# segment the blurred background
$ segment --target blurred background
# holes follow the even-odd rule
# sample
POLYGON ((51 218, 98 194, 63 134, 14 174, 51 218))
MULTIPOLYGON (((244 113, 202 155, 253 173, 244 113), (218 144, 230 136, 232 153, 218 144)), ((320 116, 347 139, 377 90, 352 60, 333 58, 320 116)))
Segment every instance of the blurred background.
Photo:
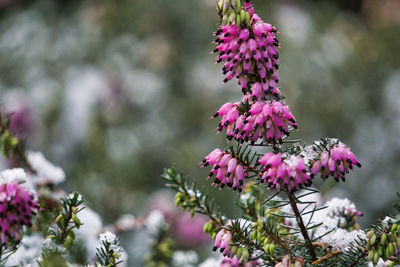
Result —
MULTIPOLYGON (((48 159, 65 169, 68 180, 61 186, 66 190, 77 190, 85 196, 87 205, 100 214, 105 225, 111 223, 123 214, 143 215, 153 208, 162 208, 175 215, 172 193, 165 189, 161 175, 163 168, 176 164, 178 170, 189 174, 205 192, 210 192, 228 215, 235 216, 233 202, 236 195, 229 191, 218 192, 205 181, 208 171, 198 168, 198 162, 215 147, 226 148, 224 135, 215 136, 217 121, 207 120, 225 101, 237 101, 242 95, 234 81, 222 86, 221 65, 214 65, 212 35, 217 25, 216 0, 25 0, 0 0, 0 100, 6 111, 13 112, 12 127, 14 132, 25 139, 30 149, 42 151, 48 159)), ((363 165, 362 169, 349 175, 346 184, 325 183, 322 187, 325 199, 335 196, 350 198, 364 214, 361 224, 367 226, 390 211, 400 187, 400 0, 332 0, 308 1, 254 0, 256 11, 265 21, 277 26, 280 32, 280 77, 282 90, 300 126, 298 132, 293 135, 309 143, 321 137, 337 137, 350 146, 363 165)), ((184 231, 184 226, 195 225, 186 214, 181 214, 182 219, 173 221, 178 247, 189 248, 204 244, 209 249, 209 241, 199 234, 198 239, 194 238, 192 229, 184 231)), ((130 234, 122 240, 130 259, 130 267, 144 254, 133 245, 141 240, 140 234, 130 234)))

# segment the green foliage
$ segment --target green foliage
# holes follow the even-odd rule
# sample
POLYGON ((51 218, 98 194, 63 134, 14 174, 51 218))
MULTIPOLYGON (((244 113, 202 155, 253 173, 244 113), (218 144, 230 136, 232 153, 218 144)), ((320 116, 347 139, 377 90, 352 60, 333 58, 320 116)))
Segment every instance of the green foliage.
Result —
POLYGON ((194 216, 194 213, 204 214, 210 217, 210 219, 217 223, 217 224, 222 225, 226 222, 226 218, 222 214, 219 208, 215 208, 215 201, 213 200, 209 201, 208 196, 197 189, 196 184, 188 184, 187 179, 181 174, 177 173, 175 167, 171 167, 164 170, 163 177, 168 181, 167 186, 177 191, 178 192, 175 197, 175 202, 176 206, 181 206, 183 210, 188 210, 191 214, 191 216, 194 216))
POLYGON ((65 198, 60 200, 61 208, 55 215, 54 225, 48 229, 49 233, 48 238, 49 246, 43 250, 42 256, 43 260, 38 264, 44 264, 43 266, 51 266, 46 264, 50 264, 53 260, 53 258, 63 258, 65 263, 63 255, 69 253, 74 244, 75 236, 74 228, 79 229, 82 224, 77 215, 84 207, 81 206, 84 201, 83 196, 76 192, 69 193, 65 198))
MULTIPOLYGON (((107 240, 102 240, 101 245, 102 246, 96 249, 97 251, 96 255, 99 263, 100 263, 100 266, 113 267, 115 267, 120 263, 123 261, 119 260, 120 256, 118 251, 115 251, 116 247, 118 249, 120 245, 119 244, 119 238, 115 239, 113 243, 111 243, 107 240)), ((98 266, 97 263, 96 266, 98 266)))
POLYGON ((144 266, 149 267, 165 267, 170 266, 174 249, 176 245, 174 241, 168 237, 167 231, 167 227, 162 227, 153 240, 150 248, 150 252, 144 257, 144 266))

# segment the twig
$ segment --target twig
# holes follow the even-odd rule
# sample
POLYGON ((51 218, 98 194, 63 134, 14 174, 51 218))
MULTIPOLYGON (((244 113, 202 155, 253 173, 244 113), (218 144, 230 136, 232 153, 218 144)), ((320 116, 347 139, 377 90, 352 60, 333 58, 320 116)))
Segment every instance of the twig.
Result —
POLYGON ((317 265, 341 253, 340 251, 334 251, 330 253, 329 253, 317 260, 312 262, 312 265, 317 265))
POLYGON ((316 261, 317 259, 315 251, 313 245, 309 236, 307 230, 305 226, 302 218, 292 194, 288 192, 286 192, 287 195, 292 209, 296 217, 298 225, 299 225, 301 232, 302 236, 303 236, 305 241, 308 248, 313 261, 316 261))

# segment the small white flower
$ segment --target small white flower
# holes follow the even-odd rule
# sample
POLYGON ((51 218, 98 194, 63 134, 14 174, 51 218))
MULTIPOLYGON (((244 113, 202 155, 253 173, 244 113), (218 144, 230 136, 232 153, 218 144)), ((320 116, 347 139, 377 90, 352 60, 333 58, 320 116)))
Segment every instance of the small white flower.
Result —
POLYGON ((114 244, 115 243, 117 239, 116 235, 110 232, 104 232, 106 233, 102 233, 99 235, 99 239, 102 244, 102 242, 106 242, 112 244, 114 244))
POLYGON ((193 267, 197 265, 198 257, 197 253, 195 251, 191 250, 187 251, 177 251, 173 253, 172 260, 173 266, 178 267, 193 267))
POLYGON ((111 244, 110 245, 110 249, 114 251, 119 257, 122 257, 123 251, 120 245, 119 246, 119 241, 115 234, 112 233, 108 231, 99 235, 99 243, 98 248, 102 247, 104 244, 105 243, 111 244))
POLYGON ((393 218, 392 218, 388 216, 386 216, 382 222, 382 224, 384 227, 388 227, 391 222, 392 222, 393 218))
POLYGON ((366 235, 364 231, 360 230, 356 230, 349 232, 348 231, 344 229, 338 228, 338 229, 320 239, 320 242, 325 243, 326 243, 332 246, 333 250, 346 251, 349 249, 351 244, 354 243, 357 238, 366 239, 366 235))
POLYGON ((117 220, 116 225, 117 225, 119 229, 126 231, 127 231, 134 228, 136 225, 136 217, 131 214, 124 214, 117 220))
POLYGON ((338 198, 334 198, 332 199, 326 203, 326 206, 328 206, 327 211, 327 212, 329 216, 333 216, 337 215, 343 211, 346 212, 357 212, 355 204, 348 199, 346 198, 342 199, 338 198))
POLYGON ((13 182, 22 182, 26 181, 27 176, 23 168, 14 168, 12 169, 8 169, 1 172, 0 173, 0 183, 3 184, 13 182))
MULTIPOLYGON (((74 192, 72 192, 68 194, 67 197, 68 199, 72 201, 75 197, 76 193, 74 192)), ((81 202, 83 199, 82 195, 78 193, 77 196, 78 194, 77 198, 77 202, 81 202)))
POLYGON ((29 266, 29 263, 32 263, 37 256, 39 256, 42 247, 42 243, 43 239, 40 234, 35 234, 33 235, 26 235, 22 238, 21 243, 19 247, 15 253, 11 254, 11 255, 8 259, 5 266, 29 266))
POLYGON ((159 210, 152 210, 148 215, 145 221, 145 225, 148 230, 151 234, 155 234, 158 233, 159 229, 163 226, 165 225, 165 219, 163 213, 159 210))
POLYGON ((62 168, 54 165, 45 158, 41 152, 27 151, 27 158, 28 162, 36 173, 36 175, 33 175, 33 179, 36 184, 46 183, 50 183, 56 185, 61 183, 65 181, 65 173, 62 168))
POLYGON ((368 267, 386 267, 389 265, 381 258, 379 258, 379 260, 377 264, 378 265, 375 265, 371 262, 368 263, 368 267))
POLYGON ((97 213, 88 207, 86 207, 78 213, 78 216, 82 223, 83 223, 80 228, 76 230, 76 235, 80 238, 85 242, 88 252, 89 258, 93 258, 96 253, 96 246, 98 242, 98 236, 103 226, 101 218, 97 213))

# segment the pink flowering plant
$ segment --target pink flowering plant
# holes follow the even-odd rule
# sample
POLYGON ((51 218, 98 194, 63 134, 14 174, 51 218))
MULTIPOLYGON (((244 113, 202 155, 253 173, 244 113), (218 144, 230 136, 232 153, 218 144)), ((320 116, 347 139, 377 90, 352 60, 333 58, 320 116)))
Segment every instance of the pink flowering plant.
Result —
POLYGON ((192 216, 196 213, 208 215, 209 220, 204 226, 204 232, 209 234, 214 241, 213 250, 223 255, 219 266, 364 266, 368 261, 370 265, 384 264, 389 267, 399 264, 400 226, 398 216, 390 216, 365 230, 360 229, 358 218, 363 215, 350 200, 335 198, 325 204, 321 203, 319 191, 313 186, 313 178, 325 180, 331 177, 336 182, 345 182, 347 174, 356 167, 360 168, 361 164, 348 145, 335 138, 323 138, 308 145, 289 138, 290 133, 298 128, 296 119, 284 101, 285 97, 279 87, 279 49, 281 45, 277 38, 278 29, 260 18, 250 0, 219 0, 217 8, 221 23, 214 35, 216 62, 222 64, 223 83, 236 80, 244 96, 236 102, 223 104, 210 119, 218 119, 217 134, 224 133, 229 144, 227 149, 216 148, 207 155, 200 164, 202 168, 211 168, 207 178, 215 188, 237 191, 239 195, 236 205, 242 209, 242 214, 235 218, 227 218, 205 194, 187 182, 185 177, 172 168, 166 169, 164 174, 169 186, 178 191, 175 199, 176 205, 191 212, 192 216))
MULTIPOLYGON (((69 266, 72 262, 78 266, 77 255, 84 253, 88 248, 77 245, 77 232, 84 223, 78 218, 79 214, 85 209, 83 196, 76 192, 67 193, 56 186, 65 180, 65 174, 63 170, 47 161, 40 152, 26 151, 24 139, 13 130, 11 121, 13 117, 0 109, 0 143, 3 155, 9 159, 9 164, 15 167, 0 172, 0 266, 39 266, 43 267, 60 266, 69 266), (24 244, 34 240, 30 245, 24 244)), ((116 266, 124 262, 121 258, 123 252, 118 239, 115 235, 105 229, 97 229, 93 234, 100 239, 96 254, 79 262, 90 263, 84 266, 116 266)))
MULTIPOLYGON (((33 130, 31 110, 27 108, 17 111, 0 110, 0 148, 9 169, 0 171, 0 266, 38 266, 42 267, 91 266, 132 266, 122 246, 125 238, 120 239, 119 235, 140 230, 135 247, 128 247, 128 252, 142 258, 138 266, 155 267, 186 267, 190 266, 211 267, 248 267, 269 266, 282 267, 323 266, 400 266, 400 214, 391 215, 362 230, 358 219, 364 214, 348 199, 333 198, 324 203, 314 181, 332 179, 338 183, 346 181, 347 174, 354 169, 361 168, 361 164, 348 145, 335 138, 321 138, 309 145, 288 136, 300 127, 285 101, 285 97, 279 86, 279 51, 278 28, 262 20, 249 0, 219 0, 217 8, 221 23, 215 33, 213 54, 222 66, 223 83, 237 82, 243 95, 237 102, 223 104, 211 117, 217 123, 216 132, 226 136, 228 148, 215 148, 199 163, 200 167, 208 170, 207 182, 219 190, 233 190, 238 197, 233 202, 241 213, 229 218, 210 197, 173 168, 165 169, 163 177, 168 181, 167 185, 176 190, 175 205, 184 211, 176 209, 168 198, 153 199, 154 203, 145 214, 137 216, 127 214, 104 226, 100 216, 86 205, 84 197, 79 192, 67 192, 58 186, 66 180, 65 171, 47 160, 41 152, 27 150, 26 140, 33 130), (209 251, 212 256, 201 263, 195 251, 178 251, 184 247, 194 248, 208 242, 213 246, 209 251), (193 222, 189 217, 201 214, 193 222)), ((395 209, 400 213, 400 205, 396 204, 395 209)))

